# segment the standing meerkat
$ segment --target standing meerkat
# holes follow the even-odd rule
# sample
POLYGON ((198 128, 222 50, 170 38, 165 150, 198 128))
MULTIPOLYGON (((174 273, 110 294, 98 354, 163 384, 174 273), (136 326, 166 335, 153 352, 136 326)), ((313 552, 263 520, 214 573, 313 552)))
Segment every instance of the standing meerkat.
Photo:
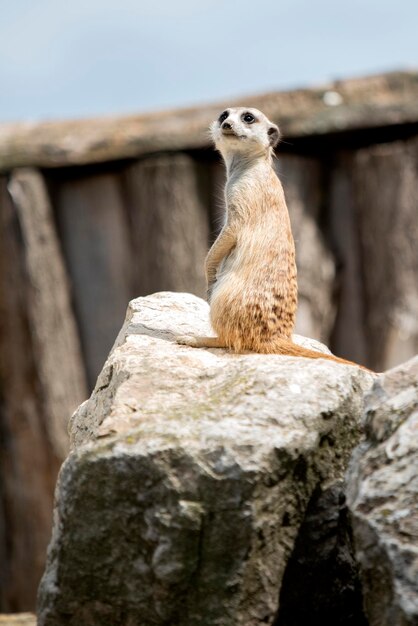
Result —
POLYGON ((272 166, 273 150, 279 142, 279 129, 261 112, 253 108, 228 108, 211 126, 211 136, 226 165, 227 179, 225 188, 226 214, 225 224, 207 256, 205 265, 211 322, 217 337, 178 337, 176 342, 195 347, 228 348, 236 352, 251 351, 263 353, 326 359, 344 363, 354 364, 334 356, 306 349, 292 342, 297 306, 297 276, 294 244, 288 211, 282 186, 272 166))

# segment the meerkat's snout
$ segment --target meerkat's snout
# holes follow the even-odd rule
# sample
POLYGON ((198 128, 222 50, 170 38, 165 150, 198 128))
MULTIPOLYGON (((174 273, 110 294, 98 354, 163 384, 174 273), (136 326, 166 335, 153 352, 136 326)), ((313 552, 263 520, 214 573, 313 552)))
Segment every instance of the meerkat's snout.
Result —
POLYGON ((223 134, 226 135, 235 134, 234 131, 234 130, 230 122, 229 122, 226 121, 221 124, 221 129, 223 134))

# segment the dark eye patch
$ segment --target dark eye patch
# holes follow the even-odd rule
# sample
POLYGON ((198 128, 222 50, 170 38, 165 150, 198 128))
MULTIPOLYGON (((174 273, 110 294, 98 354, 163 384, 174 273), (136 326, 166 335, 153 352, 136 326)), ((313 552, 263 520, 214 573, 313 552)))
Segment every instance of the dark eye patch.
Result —
POLYGON ((229 114, 229 112, 228 111, 224 111, 219 117, 218 120, 219 124, 221 124, 228 118, 229 114))
POLYGON ((245 123, 250 124, 251 124, 257 121, 255 117, 251 113, 247 112, 241 116, 241 118, 245 123))

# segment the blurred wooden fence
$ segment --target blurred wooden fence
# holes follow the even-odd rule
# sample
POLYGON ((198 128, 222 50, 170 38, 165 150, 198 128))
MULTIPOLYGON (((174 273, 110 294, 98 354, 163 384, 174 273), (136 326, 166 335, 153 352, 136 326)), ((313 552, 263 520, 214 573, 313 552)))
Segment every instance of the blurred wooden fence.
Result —
MULTIPOLYGON (((71 412, 88 394, 122 323, 128 300, 160 290, 188 291, 204 296, 203 259, 220 225, 223 167, 208 143, 206 128, 226 105, 222 105, 128 118, 0 126, 0 482, 0 611, 32 610, 50 533, 53 490, 58 468, 67 451, 66 425, 71 412)), ((258 107, 281 126, 285 140, 279 147, 276 167, 285 188, 296 241, 299 278, 298 332, 326 341, 335 353, 381 371, 407 359, 418 351, 418 74, 397 73, 360 80, 337 83, 323 89, 295 91, 251 98, 246 104, 258 107)))

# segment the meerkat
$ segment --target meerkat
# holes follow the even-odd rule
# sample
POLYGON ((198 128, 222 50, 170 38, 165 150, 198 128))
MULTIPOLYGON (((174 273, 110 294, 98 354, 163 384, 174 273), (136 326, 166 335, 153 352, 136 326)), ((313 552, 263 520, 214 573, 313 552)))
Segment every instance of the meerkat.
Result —
POLYGON ((256 108, 230 108, 225 110, 210 128, 212 138, 225 163, 227 175, 225 190, 226 212, 224 225, 206 258, 205 267, 211 323, 217 337, 177 337, 177 343, 195 347, 227 348, 238 353, 250 351, 259 353, 289 355, 317 359, 326 359, 342 363, 355 364, 340 358, 304 348, 292 342, 297 306, 297 275, 294 243, 286 201, 281 183, 272 166, 273 151, 280 139, 279 128, 256 108))

